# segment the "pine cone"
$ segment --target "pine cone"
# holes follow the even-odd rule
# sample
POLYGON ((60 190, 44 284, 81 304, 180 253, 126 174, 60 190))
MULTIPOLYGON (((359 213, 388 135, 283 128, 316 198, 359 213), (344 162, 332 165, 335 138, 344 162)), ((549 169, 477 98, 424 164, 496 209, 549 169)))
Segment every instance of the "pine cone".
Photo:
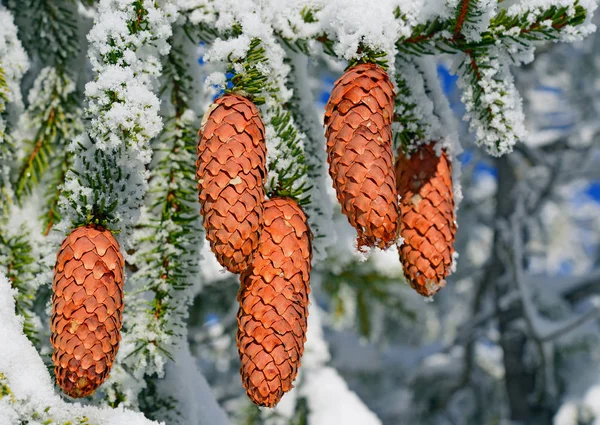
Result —
POLYGON ((254 254, 252 266, 241 274, 241 287, 238 296, 239 303, 237 340, 241 364, 241 377, 248 396, 256 405, 272 407, 277 404, 285 392, 289 391, 296 376, 303 351, 307 327, 309 284, 311 265, 311 234, 303 210, 291 199, 277 198, 265 202, 264 225, 258 248, 254 254))
POLYGON ((451 272, 456 229, 451 164, 444 150, 439 157, 434 151, 433 144, 421 147, 409 157, 400 152, 396 165, 396 172, 402 217, 400 232, 405 242, 400 248, 400 258, 404 268, 405 276, 415 290, 425 297, 433 295, 446 284, 445 279, 451 272))
POLYGON ((392 135, 391 127, 394 107, 394 90, 386 72, 375 64, 360 64, 350 69, 336 82, 326 107, 325 118, 329 171, 343 212, 358 234, 358 246, 375 246, 384 249, 390 246, 397 238, 399 216, 395 178, 393 168, 392 135))
POLYGON ((123 272, 124 262, 118 243, 109 231, 92 225, 78 227, 64 240, 58 254, 54 271, 51 326, 51 342, 54 348, 52 359, 55 365, 55 373, 58 384, 68 396, 77 398, 92 395, 108 376, 119 346, 123 307, 123 272))
POLYGON ((208 240, 220 264, 232 272, 239 273, 248 267, 252 253, 258 244, 260 233, 265 193, 263 184, 266 176, 266 157, 265 130, 257 108, 253 103, 246 99, 235 95, 225 95, 217 100, 205 116, 200 133, 200 140, 198 146, 197 173, 200 203, 208 240))

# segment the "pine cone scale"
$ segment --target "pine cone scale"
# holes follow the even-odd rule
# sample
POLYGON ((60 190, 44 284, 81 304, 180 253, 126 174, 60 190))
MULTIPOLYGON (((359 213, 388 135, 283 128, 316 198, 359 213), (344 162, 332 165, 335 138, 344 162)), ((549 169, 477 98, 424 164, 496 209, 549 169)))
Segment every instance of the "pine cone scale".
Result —
POLYGON ((74 230, 64 241, 57 256, 53 286, 51 328, 51 342, 54 348, 53 357, 57 382, 65 393, 73 397, 84 397, 93 393, 107 377, 117 352, 120 338, 123 303, 123 271, 124 261, 117 242, 109 231, 88 226, 84 226, 74 230))
POLYGON ((336 83, 326 108, 325 118, 329 169, 340 204, 351 225, 357 230, 359 247, 364 246, 387 248, 397 239, 399 214, 391 144, 392 135, 391 131, 394 97, 393 87, 386 73, 376 65, 362 64, 349 69, 336 83))
POLYGON ((452 184, 451 164, 445 151, 439 157, 434 150, 433 144, 421 147, 409 157, 400 152, 396 166, 398 192, 401 197, 400 203, 403 219, 399 229, 405 243, 400 248, 400 256, 404 269, 405 275, 411 286, 424 296, 431 296, 445 285, 445 278, 451 273, 454 237, 456 230, 452 184))
POLYGON ((227 95, 216 100, 214 105, 205 117, 198 145, 197 176, 201 208, 208 239, 219 263, 232 272, 239 273, 248 267, 251 255, 258 243, 262 219, 264 196, 264 179, 266 175, 266 162, 265 131, 257 109, 249 100, 238 96, 227 95))
POLYGON ((241 286, 238 296, 239 303, 237 340, 241 363, 240 374, 248 395, 252 401, 259 405, 272 407, 280 400, 284 393, 290 389, 297 373, 305 339, 308 302, 311 253, 311 236, 304 213, 296 203, 289 199, 276 198, 265 202, 263 229, 259 245, 253 256, 252 266, 241 274, 241 286))

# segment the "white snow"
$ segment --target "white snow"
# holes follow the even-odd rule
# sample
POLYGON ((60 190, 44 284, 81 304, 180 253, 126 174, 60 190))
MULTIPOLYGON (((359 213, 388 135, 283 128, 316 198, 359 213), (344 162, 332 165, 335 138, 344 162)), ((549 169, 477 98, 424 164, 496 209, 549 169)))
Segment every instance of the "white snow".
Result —
POLYGON ((373 412, 369 410, 356 394, 348 388, 347 384, 335 369, 326 365, 330 358, 328 348, 324 338, 318 306, 312 303, 308 323, 307 339, 303 361, 302 373, 298 390, 301 395, 307 398, 309 409, 309 416, 308 420, 311 425, 329 425, 334 424, 357 425, 381 425, 381 422, 373 412))
POLYGON ((28 421, 32 414, 38 412, 40 423, 50 419, 59 423, 69 421, 76 423, 77 419, 87 417, 90 423, 96 423, 106 425, 149 425, 158 423, 145 418, 142 414, 119 408, 101 408, 90 406, 85 406, 79 403, 66 403, 61 397, 56 394, 48 372, 40 357, 31 343, 22 332, 22 318, 15 315, 14 308, 13 291, 8 280, 4 275, 0 274, 0 321, 2 325, 0 329, 0 338, 3 342, 0 354, 0 386, 5 385, 10 389, 14 401, 4 396, 0 405, 0 413, 10 412, 11 417, 28 421))

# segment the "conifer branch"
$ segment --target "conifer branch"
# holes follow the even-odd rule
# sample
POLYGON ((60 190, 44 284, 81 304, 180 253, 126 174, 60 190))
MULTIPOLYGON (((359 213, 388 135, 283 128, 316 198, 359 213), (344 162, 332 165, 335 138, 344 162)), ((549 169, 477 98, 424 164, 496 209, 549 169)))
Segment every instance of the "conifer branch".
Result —
POLYGON ((128 322, 133 324, 128 330, 127 339, 133 339, 135 348, 126 361, 136 375, 141 365, 145 365, 144 374, 148 377, 154 374, 163 375, 162 366, 174 347, 182 341, 186 332, 185 320, 197 283, 200 241, 203 234, 198 207, 195 176, 196 128, 195 115, 190 108, 194 82, 188 70, 187 57, 188 52, 180 45, 174 45, 164 61, 164 83, 161 92, 169 104, 163 132, 154 144, 156 158, 150 169, 152 176, 146 201, 146 212, 134 234, 137 250, 134 256, 134 263, 140 267, 131 278, 134 288, 133 311, 128 322), (139 292, 148 292, 149 297, 140 298, 139 292))
POLYGON ((153 55, 167 54, 169 47, 166 41, 171 34, 170 21, 177 17, 166 14, 153 3, 136 0, 128 0, 115 5, 109 0, 102 0, 99 5, 99 14, 89 36, 91 41, 89 54, 92 66, 98 74, 95 80, 86 86, 86 96, 89 101, 87 113, 92 119, 87 135, 78 139, 76 153, 80 159, 69 173, 61 198, 61 206, 69 213, 69 217, 74 225, 93 223, 116 230, 128 229, 127 225, 137 220, 143 197, 147 189, 147 177, 145 167, 151 157, 149 142, 161 129, 162 123, 158 115, 159 100, 151 91, 152 78, 160 74, 160 67, 153 55), (112 20, 121 19, 118 25, 111 23, 111 31, 105 31, 103 20, 112 20))
POLYGON ((35 344, 39 343, 38 333, 39 325, 39 320, 37 316, 33 311, 33 305, 38 286, 34 284, 34 277, 38 270, 34 261, 32 250, 26 229, 22 227, 18 230, 16 235, 9 235, 5 228, 0 230, 0 270, 10 281, 12 288, 16 289, 15 297, 15 303, 16 313, 24 318, 23 323, 23 331, 28 338, 35 344))
POLYGON ((17 29, 9 12, 0 7, 0 185, 0 271, 4 273, 15 291, 14 296, 17 313, 23 317, 23 332, 34 343, 40 342, 37 335, 39 319, 32 309, 37 287, 34 276, 38 269, 32 254, 33 250, 27 229, 23 226, 16 229, 11 229, 8 224, 14 200, 14 194, 10 176, 15 154, 15 148, 13 140, 5 131, 4 114, 9 103, 21 103, 20 87, 21 79, 28 67, 28 60, 25 52, 17 36, 17 29))
POLYGON ((44 65, 56 67, 60 73, 64 72, 67 64, 77 57, 79 50, 78 27, 78 15, 75 2, 68 0, 9 0, 8 7, 15 13, 17 24, 21 30, 23 44, 31 57, 38 56, 44 65))
MULTIPOLYGON (((65 74, 54 68, 46 68, 41 71, 36 80, 30 96, 30 103, 25 112, 25 126, 34 130, 35 135, 33 140, 25 143, 29 145, 25 150, 26 154, 20 169, 16 184, 16 194, 19 199, 30 193, 34 187, 41 183, 50 165, 68 154, 67 146, 76 135, 82 131, 83 126, 80 119, 79 101, 76 95, 74 82, 65 74)), ((64 181, 53 181, 53 183, 61 185, 64 181)))
MULTIPOLYGON (((239 94, 248 98, 258 105, 265 105, 262 109, 267 132, 267 144, 273 147, 268 149, 267 163, 269 174, 266 185, 267 195, 272 196, 290 197, 296 200, 302 205, 307 205, 310 201, 310 187, 307 181, 307 174, 308 168, 303 145, 303 136, 299 131, 289 110, 287 102, 281 98, 281 88, 272 81, 272 77, 265 72, 271 66, 262 40, 255 38, 250 41, 248 50, 243 58, 236 59, 229 55, 228 76, 225 92, 239 94)), ((287 75, 282 75, 283 85, 287 84, 287 75)))
POLYGON ((470 128, 475 133, 477 145, 484 145, 491 155, 498 156, 511 151, 515 143, 525 136, 524 119, 522 113, 522 100, 514 85, 513 78, 509 71, 506 59, 502 60, 500 51, 494 55, 492 52, 481 53, 469 50, 458 69, 459 75, 459 85, 463 90, 462 100, 466 107, 466 117, 471 121, 470 128))

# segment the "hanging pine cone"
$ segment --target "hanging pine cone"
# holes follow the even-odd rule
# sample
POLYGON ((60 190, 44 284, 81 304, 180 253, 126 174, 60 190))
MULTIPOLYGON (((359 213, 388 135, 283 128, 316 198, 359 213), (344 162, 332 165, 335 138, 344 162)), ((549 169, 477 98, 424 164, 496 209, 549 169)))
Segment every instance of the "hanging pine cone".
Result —
POLYGON ((201 208, 208 239, 219 263, 233 273, 239 273, 248 267, 252 252, 257 248, 260 233, 265 193, 263 184, 266 176, 266 157, 265 130, 257 108, 254 104, 245 98, 234 95, 225 95, 217 100, 205 116, 200 133, 200 140, 198 145, 197 176, 201 208))
POLYGON ((396 172, 402 217, 400 232, 405 242, 400 248, 400 258, 403 265, 405 276, 415 290, 424 296, 432 296, 446 284, 445 279, 451 272, 454 241, 456 230, 451 164, 444 150, 438 157, 432 144, 421 147, 409 157, 400 152, 396 165, 396 172))
POLYGON ((399 214, 397 204, 397 194, 393 167, 392 136, 391 128, 394 106, 394 90, 386 72, 375 64, 360 64, 350 69, 336 82, 326 107, 325 118, 329 170, 342 210, 358 234, 358 246, 378 247, 383 249, 389 247, 397 238, 399 214))
POLYGON ((77 398, 92 395, 108 376, 119 346, 123 306, 123 272, 124 262, 118 243, 109 231, 92 225, 78 227, 64 240, 58 254, 54 271, 51 326, 51 342, 54 348, 52 359, 55 365, 55 373, 58 384, 67 395, 77 398))
POLYGON ((309 285, 311 266, 311 234, 303 210, 291 199, 277 198, 265 202, 264 225, 258 248, 254 254, 252 265, 241 276, 241 287, 238 296, 239 303, 237 340, 241 363, 241 378, 249 398, 258 405, 272 407, 278 403, 285 392, 289 391, 296 376, 303 351, 307 326, 309 285))

